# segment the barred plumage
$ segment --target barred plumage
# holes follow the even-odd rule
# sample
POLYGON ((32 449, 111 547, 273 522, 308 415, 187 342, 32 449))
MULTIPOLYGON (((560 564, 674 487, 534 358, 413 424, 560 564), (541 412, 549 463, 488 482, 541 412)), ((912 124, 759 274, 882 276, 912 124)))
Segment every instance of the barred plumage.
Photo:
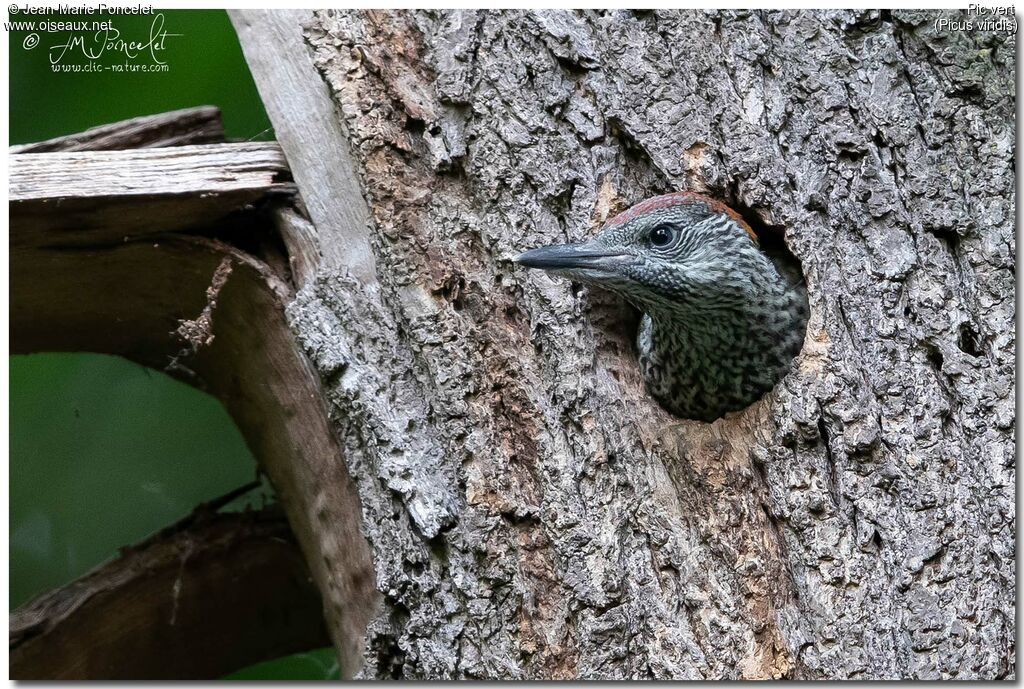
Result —
POLYGON ((647 199, 615 217, 590 241, 580 244, 556 245, 527 251, 515 260, 522 264, 616 291, 644 312, 638 336, 639 361, 647 389, 666 409, 677 416, 711 421, 730 411, 744 408, 768 391, 784 375, 802 343, 808 314, 806 291, 801 281, 787 280, 767 254, 759 248, 755 234, 739 215, 719 202, 694 193, 682 192, 647 199))

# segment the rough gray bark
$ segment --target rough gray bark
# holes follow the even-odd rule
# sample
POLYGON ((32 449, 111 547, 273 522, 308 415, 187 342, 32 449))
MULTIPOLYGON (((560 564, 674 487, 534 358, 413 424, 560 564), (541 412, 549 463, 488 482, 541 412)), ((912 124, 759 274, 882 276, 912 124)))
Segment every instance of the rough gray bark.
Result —
MULTIPOLYGON (((1002 678, 1014 675, 1014 37, 992 32, 938 32, 925 12, 332 12, 317 13, 305 32, 310 51, 339 108, 372 223, 366 228, 319 228, 321 242, 363 231, 373 248, 373 287, 351 270, 323 267, 289 306, 290 322, 324 381, 350 472, 357 484, 383 606, 367 630, 364 675, 371 677, 1002 678), (784 237, 806 274, 812 313, 805 346, 790 375, 763 402, 711 424, 673 419, 644 394, 633 351, 635 313, 614 298, 514 268, 509 258, 526 247, 587 237, 611 213, 654 193, 686 188, 710 192, 784 237)), ((288 123, 274 121, 284 141, 288 123)))

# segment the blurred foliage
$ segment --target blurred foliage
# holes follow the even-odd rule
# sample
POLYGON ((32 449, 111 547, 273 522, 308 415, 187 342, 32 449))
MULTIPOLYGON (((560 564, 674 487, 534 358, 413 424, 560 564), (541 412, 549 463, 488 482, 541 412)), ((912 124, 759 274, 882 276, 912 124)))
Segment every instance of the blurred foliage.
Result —
MULTIPOLYGON (((41 592, 68 582, 116 554, 119 546, 136 542, 189 513, 194 506, 252 480, 256 464, 234 424, 218 401, 165 375, 115 357, 82 353, 15 356, 9 358, 10 432, 10 604, 13 609, 41 592)), ((273 139, 270 125, 226 13, 212 10, 161 10, 166 36, 158 58, 169 66, 166 72, 55 72, 50 64, 49 47, 67 42, 68 34, 40 32, 35 48, 29 31, 11 31, 9 54, 9 139, 12 144, 41 140, 132 117, 199 105, 220 106, 229 139, 273 139)), ((312 679, 338 676, 332 649, 326 649, 259 664, 232 677, 250 679, 312 679)), ((147 41, 154 16, 120 16, 110 19, 122 38, 147 41)), ((70 49, 60 64, 109 64, 128 61, 110 51, 95 62, 70 49)), ((47 21, 83 20, 81 16, 53 15, 47 21)), ((153 64, 144 54, 132 62, 153 64)), ((109 18, 98 14, 87 17, 90 21, 109 18)))
POLYGON ((39 354, 10 357, 10 505, 11 607, 16 607, 40 593, 66 583, 116 554, 118 546, 131 544, 188 514, 198 503, 223 494, 255 478, 255 464, 237 428, 217 400, 163 374, 114 356, 83 354, 39 354))
MULTIPOLYGON (((31 46, 30 31, 11 31, 9 44, 10 142, 14 144, 41 140, 124 119, 198 105, 215 105, 221 108, 228 137, 240 139, 273 139, 269 122, 225 11, 208 10, 159 10, 164 17, 162 30, 168 33, 157 56, 169 66, 166 72, 121 72, 55 73, 50 63, 50 47, 68 42, 68 32, 40 33, 38 46, 26 50, 26 39, 31 46)), ((118 16, 110 20, 122 38, 148 42, 155 16, 118 16)), ((79 49, 68 49, 58 65, 86 65, 94 62, 84 57, 79 49)), ((104 66, 129 61, 109 48, 95 64, 104 66)), ((143 51, 130 63, 141 66, 155 63, 147 51, 143 51)), ((52 21, 83 20, 82 16, 53 15, 45 18, 52 21)), ((86 17, 89 21, 103 19, 107 16, 98 14, 86 17)), ((28 20, 33 17, 11 17, 28 20)))
POLYGON ((238 680, 339 680, 340 676, 337 658, 333 648, 325 648, 304 653, 300 653, 257 664, 228 675, 223 679, 238 680))

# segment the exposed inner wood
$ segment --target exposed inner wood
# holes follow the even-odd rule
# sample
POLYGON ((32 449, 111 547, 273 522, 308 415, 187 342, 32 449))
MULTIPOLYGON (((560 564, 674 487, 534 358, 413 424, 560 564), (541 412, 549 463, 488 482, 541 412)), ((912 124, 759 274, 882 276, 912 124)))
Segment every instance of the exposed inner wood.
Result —
MULTIPOLYGON (((285 163, 275 144, 223 144, 142 151, 13 155, 11 178, 20 200, 11 202, 11 352, 90 351, 117 354, 171 374, 213 394, 224 403, 277 492, 320 594, 332 640, 341 653, 344 674, 354 670, 361 655, 362 631, 377 601, 366 543, 360 534, 360 511, 315 377, 284 319, 284 305, 293 291, 281 266, 271 268, 274 257, 264 250, 274 234, 272 218, 286 212, 290 197, 285 163), (238 247, 257 249, 270 264, 238 247), (237 247, 214 237, 236 240, 237 247)), ((217 601, 211 587, 208 604, 215 615, 217 601)))
POLYGON ((324 266, 346 272, 367 285, 377 282, 368 230, 369 212, 351 161, 352 156, 343 123, 337 116, 324 83, 312 63, 303 39, 303 24, 314 17, 310 10, 231 10, 229 15, 240 37, 243 50, 269 116, 280 130, 279 141, 289 160, 297 183, 303 190, 303 201, 318 235, 314 247, 301 251, 321 256, 324 266))
POLYGON ((8 149, 11 154, 85 150, 94 151, 204 144, 222 142, 224 138, 224 131, 219 108, 211 106, 200 106, 124 120, 91 128, 82 132, 33 143, 12 146, 8 149))
POLYGON ((156 240, 140 240, 100 247, 18 247, 11 255, 11 353, 42 351, 89 351, 113 353, 167 372, 209 392, 224 403, 275 488, 323 595, 335 645, 346 650, 346 658, 358 658, 364 624, 377 602, 367 547, 359 531, 360 511, 316 382, 284 321, 283 302, 291 288, 256 259, 216 240, 167 234, 156 240), (218 268, 227 259, 232 270, 210 315, 212 341, 196 349, 176 336, 181 321, 201 315, 207 305, 206 290, 218 268), (319 528, 324 521, 333 524, 331 529, 319 528))
POLYGON ((228 215, 293 190, 283 154, 275 143, 235 143, 119 151, 86 151, 18 154, 10 157, 9 175, 11 243, 80 243, 119 240, 132 236, 207 226, 228 215))

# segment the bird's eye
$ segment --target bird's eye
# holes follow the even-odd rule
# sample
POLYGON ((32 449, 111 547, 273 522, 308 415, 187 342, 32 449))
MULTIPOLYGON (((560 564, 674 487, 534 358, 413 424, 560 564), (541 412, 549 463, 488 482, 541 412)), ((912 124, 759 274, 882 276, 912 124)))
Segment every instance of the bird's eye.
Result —
POLYGON ((650 230, 649 235, 649 240, 652 245, 656 247, 663 247, 669 245, 675 237, 675 230, 671 227, 667 225, 659 225, 650 230))

